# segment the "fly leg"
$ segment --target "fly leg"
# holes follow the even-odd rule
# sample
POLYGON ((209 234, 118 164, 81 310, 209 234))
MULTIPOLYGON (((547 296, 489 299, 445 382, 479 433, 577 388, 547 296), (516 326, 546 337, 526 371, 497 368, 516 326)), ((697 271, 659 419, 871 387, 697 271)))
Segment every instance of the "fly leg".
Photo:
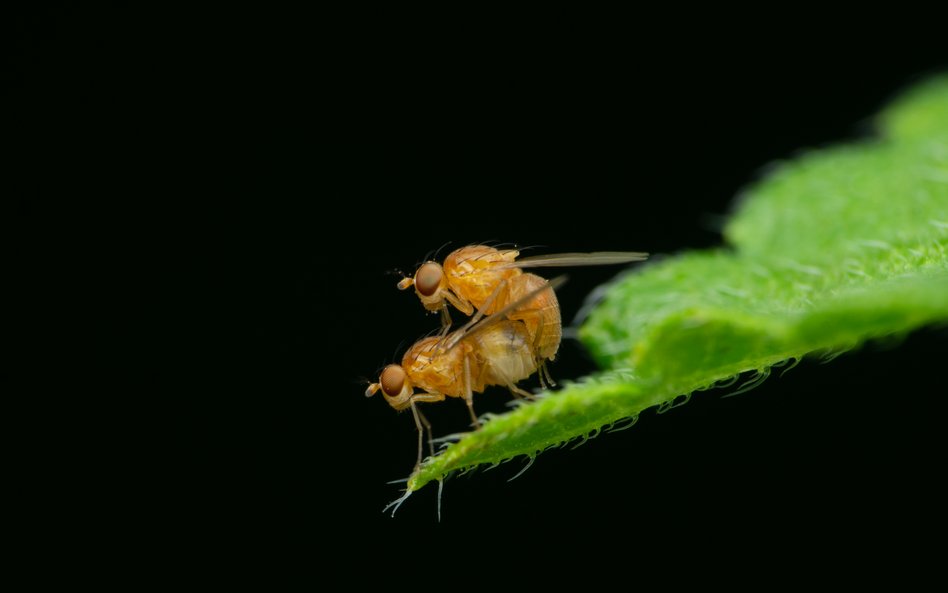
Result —
POLYGON ((474 313, 474 306, 467 300, 455 294, 450 290, 446 290, 442 294, 448 302, 464 314, 471 315, 474 313))
POLYGON ((554 387, 557 385, 551 376, 547 365, 547 361, 544 359, 539 362, 539 373, 538 373, 541 378, 541 384, 542 382, 542 377, 545 375, 547 383, 549 387, 554 387))
POLYGON ((429 449, 432 456, 434 455, 433 436, 431 424, 416 406, 416 402, 435 402, 444 400, 444 395, 440 394, 426 393, 413 395, 410 401, 410 405, 418 433, 418 454, 415 469, 416 470, 420 467, 422 459, 423 443, 423 432, 427 431, 429 449))
POLYGON ((451 328, 452 321, 447 304, 443 304, 440 310, 441 321, 442 325, 439 337, 438 344, 442 343, 449 333, 451 328))
POLYGON ((508 389, 514 397, 519 399, 521 398, 529 400, 535 400, 536 398, 533 394, 519 387, 513 383, 508 383, 507 386, 508 389))
MULTIPOLYGON (((495 289, 485 301, 482 307, 478 308, 476 312, 467 323, 454 332, 456 336, 463 336, 465 332, 477 323, 485 314, 490 308, 501 293, 507 287, 508 281, 505 279, 500 281, 495 289)), ((443 338, 438 344, 439 347, 445 346, 448 348, 453 347, 454 343, 446 343, 443 338)))
POLYGON ((542 336, 544 327, 543 318, 537 315, 537 323, 533 341, 532 350, 534 357, 534 362, 538 372, 537 372, 541 387, 544 391, 555 384, 551 379, 548 386, 545 379, 550 377, 547 372, 545 377, 545 362, 540 353, 539 347, 542 342, 542 336))
POLYGON ((442 302, 442 306, 440 310, 441 324, 441 330, 439 334, 439 339, 437 343, 439 347, 444 343, 450 332, 452 321, 448 304, 449 303, 463 313, 470 315, 474 312, 474 308, 472 304, 465 300, 455 295, 449 290, 444 290, 443 295, 447 302, 442 302))
POLYGON ((473 397, 471 385, 471 378, 469 356, 465 354, 464 361, 464 397, 475 429, 480 429, 480 422, 474 411, 473 404, 473 397))
POLYGON ((536 364, 541 385, 544 390, 557 386, 557 385, 551 376, 546 363, 547 361, 540 352, 545 325, 543 316, 537 315, 537 326, 534 338, 533 349, 536 359, 536 364))
POLYGON ((485 313, 487 311, 493 306, 494 302, 507 287, 508 282, 505 278, 499 282, 497 286, 488 298, 484 302, 482 306, 477 311, 470 321, 465 325, 463 329, 467 329, 481 319, 485 313))
MULTIPOLYGON (((417 471, 421 464, 423 447, 423 431, 422 424, 420 420, 421 417, 413 399, 410 404, 418 434, 418 443, 417 458, 415 466, 415 471, 417 471)), ((430 424, 426 427, 430 429, 430 424)))

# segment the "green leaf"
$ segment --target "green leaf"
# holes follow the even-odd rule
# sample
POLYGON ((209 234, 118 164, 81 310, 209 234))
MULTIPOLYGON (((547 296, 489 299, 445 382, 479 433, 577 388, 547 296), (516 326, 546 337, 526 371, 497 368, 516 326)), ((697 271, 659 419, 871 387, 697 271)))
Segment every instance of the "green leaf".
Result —
POLYGON ((752 382, 765 379, 771 366, 812 353, 839 353, 874 338, 907 332, 922 325, 948 320, 948 78, 938 78, 911 90, 878 117, 879 139, 810 152, 780 166, 748 192, 725 230, 726 248, 690 253, 647 264, 609 286, 605 297, 582 326, 579 334, 604 371, 487 421, 481 430, 468 434, 425 463, 408 481, 409 493, 452 472, 483 464, 496 464, 519 455, 533 456, 547 448, 590 436, 656 406, 667 409, 686 396, 749 371, 757 371, 752 382))

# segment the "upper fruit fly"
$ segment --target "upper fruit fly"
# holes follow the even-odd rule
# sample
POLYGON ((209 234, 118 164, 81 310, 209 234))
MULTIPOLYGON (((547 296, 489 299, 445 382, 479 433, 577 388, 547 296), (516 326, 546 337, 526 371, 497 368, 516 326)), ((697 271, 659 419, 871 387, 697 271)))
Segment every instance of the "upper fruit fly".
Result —
POLYGON ((470 323, 444 337, 433 336, 419 340, 405 354, 401 363, 388 365, 382 371, 378 382, 368 386, 365 396, 370 397, 380 390, 388 403, 398 411, 411 408, 418 433, 418 458, 416 466, 421 463, 423 444, 423 429, 427 431, 430 450, 433 454, 431 426, 417 407, 417 403, 442 401, 447 397, 457 397, 465 400, 475 426, 479 423, 473 408, 473 393, 483 391, 489 384, 507 387, 515 396, 532 397, 530 393, 518 387, 517 382, 532 375, 538 369, 537 362, 540 358, 525 322, 507 317, 510 311, 537 298, 553 298, 553 290, 566 280, 561 277, 541 284, 487 317, 480 309, 470 323))
POLYGON ((546 368, 545 361, 554 357, 558 349, 562 332, 559 305, 553 291, 545 291, 513 308, 508 305, 544 284, 545 280, 533 274, 522 272, 521 268, 607 265, 646 260, 648 254, 639 252, 611 252, 567 253, 535 256, 518 259, 519 251, 515 249, 498 249, 483 245, 472 245, 455 250, 446 257, 443 264, 428 260, 418 268, 413 277, 405 277, 398 284, 399 289, 404 290, 412 286, 426 309, 441 312, 442 332, 445 336, 451 325, 448 303, 468 316, 478 310, 485 314, 492 314, 501 309, 507 310, 508 319, 524 321, 533 350, 536 354, 541 382, 553 383, 546 368))

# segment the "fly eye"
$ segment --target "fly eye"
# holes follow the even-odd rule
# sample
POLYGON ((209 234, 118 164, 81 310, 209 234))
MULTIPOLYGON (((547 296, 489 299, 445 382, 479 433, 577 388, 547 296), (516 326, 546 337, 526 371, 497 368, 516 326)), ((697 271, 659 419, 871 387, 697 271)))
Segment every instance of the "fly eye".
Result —
POLYGON ((406 376, 404 369, 398 365, 390 365, 384 368, 380 377, 380 384, 384 394, 390 397, 397 397, 402 391, 406 376))
POLYGON ((443 274, 442 268, 440 264, 433 262, 429 262, 422 265, 416 273, 414 283, 416 288, 420 294, 427 297, 435 293, 441 282, 443 274))

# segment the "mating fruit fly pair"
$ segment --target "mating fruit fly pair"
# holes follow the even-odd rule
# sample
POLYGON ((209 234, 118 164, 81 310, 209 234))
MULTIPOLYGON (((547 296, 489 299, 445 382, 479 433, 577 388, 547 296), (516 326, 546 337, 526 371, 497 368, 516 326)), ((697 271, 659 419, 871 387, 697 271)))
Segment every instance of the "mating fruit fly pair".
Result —
POLYGON ((366 392, 367 398, 381 391, 386 401, 397 410, 411 409, 418 432, 418 467, 422 459, 423 431, 427 431, 430 452, 434 455, 431 425, 415 404, 443 401, 447 397, 464 398, 475 427, 480 425, 473 408, 473 394, 493 385, 506 387, 516 397, 532 398, 532 394, 516 386, 519 381, 537 372, 542 386, 554 384, 545 363, 553 359, 558 350, 562 334, 560 311, 554 290, 566 280, 562 277, 549 281, 521 270, 525 268, 619 264, 644 260, 648 254, 636 252, 604 252, 545 255, 517 259, 520 251, 513 249, 499 250, 490 246, 476 245, 461 248, 449 254, 442 265, 432 260, 422 264, 412 277, 406 277, 397 284, 402 291, 413 286, 424 308, 441 313, 442 329, 441 334, 419 340, 405 353, 401 364, 391 364, 384 368, 377 383, 370 384, 366 392), (452 333, 449 304, 472 318, 452 333))

